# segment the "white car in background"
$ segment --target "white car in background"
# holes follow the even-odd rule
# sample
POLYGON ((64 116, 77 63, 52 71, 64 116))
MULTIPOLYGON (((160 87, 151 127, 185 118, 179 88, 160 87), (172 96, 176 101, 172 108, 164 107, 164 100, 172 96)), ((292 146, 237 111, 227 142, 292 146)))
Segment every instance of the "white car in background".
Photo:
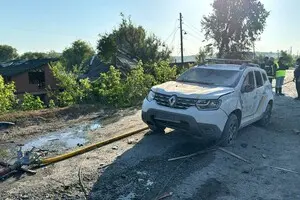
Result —
POLYGON ((164 132, 166 127, 187 131, 202 136, 211 136, 219 139, 220 145, 225 146, 231 144, 239 129, 258 121, 262 125, 267 126, 270 122, 273 100, 272 86, 268 80, 266 72, 254 64, 244 61, 219 59, 215 59, 214 62, 228 64, 208 64, 196 66, 183 73, 177 80, 164 83, 153 87, 143 102, 142 111, 142 120, 155 132, 164 132))

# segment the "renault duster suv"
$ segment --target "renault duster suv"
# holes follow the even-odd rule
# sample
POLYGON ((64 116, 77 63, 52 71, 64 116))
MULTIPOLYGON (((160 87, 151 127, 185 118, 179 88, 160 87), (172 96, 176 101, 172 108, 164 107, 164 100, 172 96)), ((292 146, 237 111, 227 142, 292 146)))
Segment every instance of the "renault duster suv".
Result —
POLYGON ((187 131, 202 136, 211 136, 220 140, 220 144, 224 146, 231 144, 239 129, 253 123, 258 121, 263 126, 269 125, 273 102, 273 98, 272 87, 267 78, 266 72, 255 65, 243 61, 239 64, 210 64, 206 64, 193 67, 182 74, 177 80, 164 83, 153 87, 143 102, 142 111, 142 120, 155 132, 164 132, 166 127, 187 131))

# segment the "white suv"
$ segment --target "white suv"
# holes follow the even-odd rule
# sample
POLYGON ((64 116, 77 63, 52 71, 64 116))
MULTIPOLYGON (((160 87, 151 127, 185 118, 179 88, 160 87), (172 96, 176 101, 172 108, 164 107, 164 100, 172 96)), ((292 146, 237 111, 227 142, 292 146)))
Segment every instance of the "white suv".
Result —
POLYGON ((183 73, 177 80, 164 83, 153 87, 143 102, 142 111, 142 120, 155 132, 163 132, 166 127, 192 132, 201 136, 212 136, 219 140, 220 144, 224 146, 231 144, 239 129, 257 121, 262 125, 266 126, 270 123, 273 101, 272 87, 267 78, 266 72, 256 65, 245 62, 238 64, 208 64, 196 66, 183 73))

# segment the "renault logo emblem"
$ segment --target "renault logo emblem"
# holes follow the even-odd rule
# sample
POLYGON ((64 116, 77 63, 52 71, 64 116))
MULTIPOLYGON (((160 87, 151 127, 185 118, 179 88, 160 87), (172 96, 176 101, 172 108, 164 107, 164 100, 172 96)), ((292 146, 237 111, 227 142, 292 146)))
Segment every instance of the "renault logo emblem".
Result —
POLYGON ((169 101, 169 105, 172 107, 176 104, 177 98, 176 96, 171 96, 173 97, 170 97, 168 101, 169 101))

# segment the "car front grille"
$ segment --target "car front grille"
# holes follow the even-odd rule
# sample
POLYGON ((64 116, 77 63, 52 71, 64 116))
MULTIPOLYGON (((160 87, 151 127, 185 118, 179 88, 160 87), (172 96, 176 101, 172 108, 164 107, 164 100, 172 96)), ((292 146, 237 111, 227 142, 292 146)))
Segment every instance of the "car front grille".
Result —
POLYGON ((192 106, 195 106, 197 99, 187 98, 177 97, 176 103, 172 106, 170 105, 169 100, 173 95, 167 95, 159 93, 155 93, 154 101, 155 99, 157 103, 158 104, 162 106, 170 107, 180 109, 186 109, 192 106))

